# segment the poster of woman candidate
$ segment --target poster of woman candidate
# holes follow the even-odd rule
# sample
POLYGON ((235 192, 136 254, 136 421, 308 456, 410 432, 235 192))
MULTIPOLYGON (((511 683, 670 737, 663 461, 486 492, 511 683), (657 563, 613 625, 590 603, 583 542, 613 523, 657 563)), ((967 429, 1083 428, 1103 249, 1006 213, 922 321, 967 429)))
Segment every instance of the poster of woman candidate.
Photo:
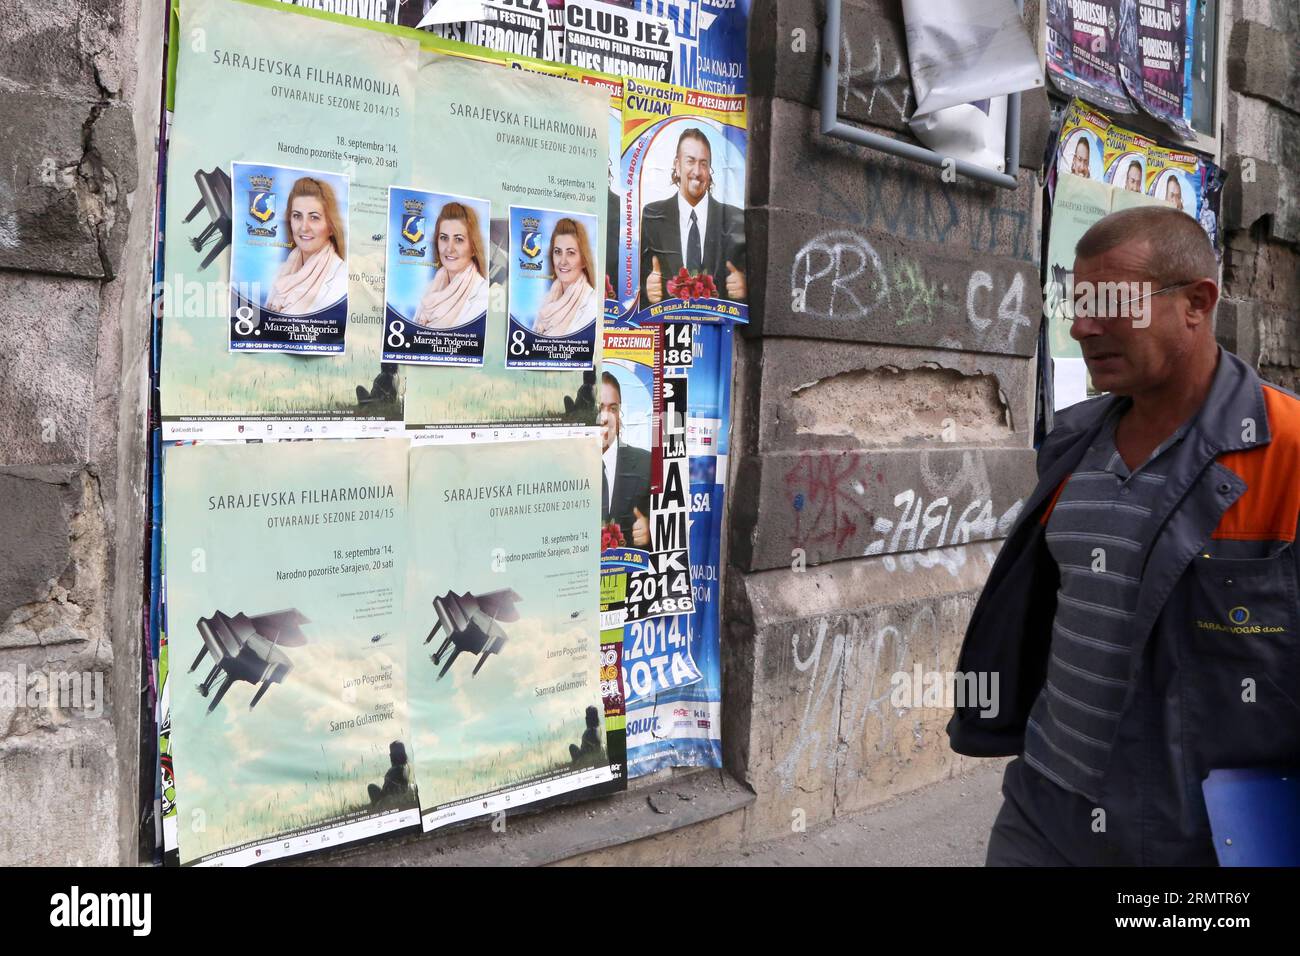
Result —
POLYGON ((385 313, 383 357, 384 362, 441 365, 482 365, 490 288, 488 259, 490 210, 487 200, 395 187, 389 189, 385 292, 385 313))
POLYGON ((343 352, 348 309, 348 181, 345 175, 259 163, 237 162, 232 164, 233 207, 240 211, 240 220, 232 232, 230 350, 235 351, 266 351, 316 353, 343 352))
POLYGON ((748 321, 748 303, 743 205, 746 140, 746 97, 698 92, 629 78, 625 83, 620 186, 625 190, 624 207, 631 221, 619 241, 620 282, 616 286, 625 309, 637 307, 639 322, 676 319, 748 321))
POLYGON ((597 244, 604 238, 595 215, 522 206, 510 206, 509 315, 506 361, 507 368, 556 369, 593 369, 597 325, 604 312, 603 274, 598 271, 597 244))
POLYGON ((180 864, 246 865, 417 825, 418 802, 406 702, 406 646, 402 633, 402 579, 407 542, 407 439, 386 438, 359 445, 348 442, 220 443, 168 447, 164 455, 169 725, 169 766, 173 777, 180 864))

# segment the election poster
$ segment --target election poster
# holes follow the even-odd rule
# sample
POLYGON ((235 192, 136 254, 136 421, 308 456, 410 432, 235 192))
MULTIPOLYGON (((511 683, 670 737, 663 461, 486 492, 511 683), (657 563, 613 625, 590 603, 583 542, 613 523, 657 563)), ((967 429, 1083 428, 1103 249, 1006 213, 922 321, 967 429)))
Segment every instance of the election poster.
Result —
MULTIPOLYGON (((489 247, 489 304, 482 368, 402 366, 407 429, 517 424, 595 425, 594 364, 599 361, 600 339, 594 336, 586 368, 508 368, 508 308, 512 242, 521 240, 509 227, 512 205, 564 211, 585 220, 589 239, 603 235, 607 204, 608 96, 604 89, 482 62, 423 52, 417 81, 421 120, 416 125, 412 184, 438 183, 438 189, 454 194, 480 197, 490 204, 489 247)), ((594 241, 589 251, 592 278, 603 275, 604 243, 594 241)))
POLYGON ((1103 180, 1115 188, 1134 193, 1145 193, 1148 156, 1155 145, 1151 139, 1111 123, 1105 130, 1103 136, 1103 157, 1104 167, 1103 180))
POLYGON ((622 310, 636 310, 638 321, 748 321, 744 212, 746 136, 746 97, 702 93, 662 84, 625 80, 620 180, 625 228, 619 240, 618 296, 622 310))
MULTIPOLYGON (((1200 163, 1196 154, 1154 146, 1150 151, 1147 169, 1146 190, 1147 194, 1194 217, 1199 219, 1203 178, 1200 174, 1200 163)), ((1215 238, 1211 232, 1211 240, 1215 238)))
POLYGON ((441 365, 482 365, 490 288, 488 276, 490 206, 485 200, 408 188, 391 187, 389 195, 385 281, 385 323, 382 335, 384 362, 441 365))
POLYGON ((406 705, 406 646, 402 636, 402 573, 407 564, 407 439, 389 438, 366 442, 224 443, 168 447, 164 466, 167 602, 168 755, 173 778, 180 864, 246 865, 414 826, 419 818, 406 705))
POLYGON ((432 9, 427 3, 409 0, 400 8, 398 25, 426 29, 440 37, 513 55, 538 59, 546 57, 550 15, 547 0, 481 0, 481 19, 426 24, 425 20, 432 9))
POLYGON ((1146 203, 1146 197, 1152 197, 1182 210, 1200 222, 1220 256, 1222 243, 1218 228, 1218 207, 1224 172, 1208 158, 1185 149, 1168 147, 1121 125, 1077 99, 1071 102, 1064 115, 1052 166, 1048 176, 1049 195, 1054 195, 1056 179, 1064 172, 1109 184, 1132 195, 1112 197, 1111 204, 1115 209, 1146 203))
POLYGON ((593 788, 622 788, 625 762, 622 730, 608 728, 601 679, 603 660, 600 614, 599 543, 595 528, 600 505, 599 442, 592 428, 580 435, 482 444, 418 444, 410 454, 410 526, 437 532, 413 535, 406 577, 410 707, 418 766, 420 807, 425 831, 593 788))
POLYGON ((629 574, 644 572, 650 564, 651 494, 662 490, 662 327, 621 326, 607 321, 604 332, 605 346, 599 393, 599 418, 602 463, 601 508, 601 633, 603 650, 601 684, 608 719, 623 720, 627 696, 623 657, 629 574))
POLYGON ((580 68, 625 77, 650 81, 669 82, 673 79, 674 38, 672 28, 667 20, 628 9, 621 9, 601 0, 566 0, 564 8, 565 31, 564 52, 566 62, 580 68))
POLYGON ((601 522, 619 545, 646 546, 646 540, 636 541, 632 530, 638 511, 648 516, 648 492, 662 489, 662 383, 664 326, 622 327, 606 325, 604 332, 605 353, 601 376, 598 423, 601 433, 607 484, 601 522), (626 490, 617 487, 623 475, 632 475, 626 490), (622 502, 622 506, 611 508, 611 501, 622 502))
POLYGON ((1121 79, 1119 61, 1119 0, 1047 0, 1047 71, 1056 87, 1067 96, 1077 96, 1098 107, 1118 113, 1133 113, 1134 108, 1121 79))
MULTIPOLYGON (((180 8, 180 36, 200 39, 178 43, 175 113, 168 146, 163 311, 159 386, 164 439, 356 435, 401 429, 402 407, 393 378, 381 365, 387 187, 409 181, 410 122, 414 111, 416 48, 412 41, 339 23, 305 19, 287 5, 260 6, 223 0, 187 0, 180 8), (267 336, 239 335, 243 314, 231 315, 232 239, 237 236, 237 264, 244 269, 246 239, 265 241, 255 273, 276 312, 311 308, 346 284, 346 319, 341 352, 298 354, 242 348, 267 336), (290 170, 261 190, 249 181, 237 189, 232 178, 254 168, 247 163, 290 170), (312 182, 330 185, 339 219, 294 231, 292 216, 304 210, 332 219, 327 195, 312 182)), ((304 316, 275 325, 300 326, 304 316)))
POLYGON ((1078 99, 1072 101, 1063 118, 1057 144, 1056 170, 1100 182, 1105 180, 1105 143, 1110 127, 1109 118, 1089 109, 1078 99))
POLYGON ((510 206, 509 314, 506 362, 509 368, 593 369, 597 325, 603 313, 604 300, 598 284, 596 247, 602 237, 596 216, 527 206, 510 206))
POLYGON ((257 163, 232 163, 233 207, 238 203, 238 225, 232 229, 230 350, 317 353, 343 353, 348 306, 348 177, 319 171, 257 163))
POLYGON ((723 563, 721 534, 727 476, 732 343, 733 327, 728 323, 666 324, 663 331, 687 330, 690 334, 665 343, 664 360, 689 378, 689 395, 686 442, 690 487, 689 552, 693 606, 690 612, 627 625, 623 642, 623 686, 625 690, 629 776, 635 777, 673 766, 721 767, 720 571, 723 563))

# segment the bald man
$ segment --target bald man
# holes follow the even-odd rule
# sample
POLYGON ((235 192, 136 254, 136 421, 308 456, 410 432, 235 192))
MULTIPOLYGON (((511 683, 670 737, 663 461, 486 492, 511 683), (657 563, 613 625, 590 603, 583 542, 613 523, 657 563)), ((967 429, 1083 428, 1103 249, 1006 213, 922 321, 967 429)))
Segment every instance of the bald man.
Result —
POLYGON ((1300 659, 1297 563, 1293 543, 1300 528, 1300 398, 1260 379, 1252 367, 1217 345, 1212 324, 1219 297, 1215 253, 1197 220, 1167 207, 1139 207, 1108 215, 1085 233, 1075 248, 1075 311, 1071 327, 1096 388, 1107 393, 1062 412, 1038 452, 1039 482, 998 556, 968 627, 958 667, 960 674, 998 674, 999 707, 959 706, 947 729, 954 750, 972 756, 1015 756, 1004 774, 1002 806, 987 846, 989 865, 1212 865, 1217 861, 1201 784, 1214 769, 1300 766, 1300 659))

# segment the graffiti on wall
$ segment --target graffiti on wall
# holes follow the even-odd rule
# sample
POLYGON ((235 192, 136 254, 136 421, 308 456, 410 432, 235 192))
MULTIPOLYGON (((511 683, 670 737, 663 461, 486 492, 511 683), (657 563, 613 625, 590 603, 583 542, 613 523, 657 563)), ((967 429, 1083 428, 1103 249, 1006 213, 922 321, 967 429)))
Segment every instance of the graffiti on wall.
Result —
POLYGON ((1033 285, 1025 283, 1026 268, 1009 263, 990 263, 956 277, 947 270, 939 275, 933 264, 918 259, 881 257, 866 236, 853 230, 840 229, 823 232, 805 242, 795 254, 791 268, 790 297, 792 312, 816 320, 861 321, 876 318, 903 330, 916 326, 946 331, 935 338, 939 347, 1012 351, 1026 347, 1034 331, 1035 304, 1027 300, 1033 285))
POLYGON ((976 595, 962 592, 912 609, 886 609, 868 614, 823 616, 800 622, 792 631, 789 643, 773 650, 790 656, 781 666, 793 666, 796 695, 792 709, 799 722, 773 767, 779 789, 788 793, 803 781, 804 770, 815 777, 860 776, 869 770, 869 761, 842 759, 851 746, 865 737, 869 719, 879 719, 879 735, 872 738, 869 746, 885 752, 893 747, 899 732, 921 733, 922 722, 934 716, 918 710, 891 713, 892 675, 921 665, 924 671, 942 671, 952 666, 945 651, 945 636, 961 635, 973 609, 976 595))
MULTIPOLYGON (((900 489, 890 495, 883 471, 873 467, 870 452, 812 451, 800 454, 783 474, 785 492, 794 512, 790 534, 791 544, 809 551, 842 554, 851 541, 871 538, 859 553, 873 555, 926 550, 1004 537, 1023 507, 1023 499, 1016 499, 998 515, 982 450, 962 451, 958 467, 950 473, 937 466, 930 451, 920 454, 919 486, 900 489), (893 503, 882 508, 881 501, 893 503)), ((947 451, 942 460, 951 462, 955 456, 947 451)))

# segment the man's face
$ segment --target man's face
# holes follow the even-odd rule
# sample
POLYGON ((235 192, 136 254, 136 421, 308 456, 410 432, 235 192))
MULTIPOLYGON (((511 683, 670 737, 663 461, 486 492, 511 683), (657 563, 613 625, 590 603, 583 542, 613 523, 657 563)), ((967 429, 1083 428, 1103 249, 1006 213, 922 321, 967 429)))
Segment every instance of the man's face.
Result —
POLYGON ((617 440, 619 428, 619 417, 621 409, 621 400, 619 392, 615 387, 608 383, 602 383, 601 390, 601 401, 599 409, 598 422, 601 431, 602 451, 608 450, 617 440))
POLYGON ((707 194, 711 181, 711 151, 708 145, 691 136, 680 143, 674 163, 674 169, 679 179, 679 189, 681 194, 691 205, 695 205, 707 194))
POLYGON ((1072 174, 1084 177, 1089 176, 1090 169, 1089 154, 1089 147, 1086 139, 1080 138, 1076 145, 1071 170, 1072 174))
POLYGON ((1181 187, 1177 178, 1171 176, 1167 182, 1166 189, 1166 199, 1173 207, 1182 209, 1182 194, 1181 187))
POLYGON ((1151 278, 1155 262, 1147 240, 1136 240, 1122 244, 1095 257, 1075 260, 1074 284, 1076 304, 1093 296, 1094 314, 1116 312, 1116 317, 1074 317, 1069 334, 1079 342, 1095 388, 1121 395, 1130 395, 1159 386, 1178 374, 1195 344, 1195 328, 1185 320, 1186 303, 1179 290, 1153 295, 1116 307, 1114 299, 1120 301, 1161 289, 1151 278), (1114 298, 1106 291, 1111 283, 1121 284, 1114 298))
POLYGON ((1132 162, 1128 168, 1126 178, 1126 190, 1134 192, 1141 192, 1141 179, 1140 170, 1136 162, 1132 162))

